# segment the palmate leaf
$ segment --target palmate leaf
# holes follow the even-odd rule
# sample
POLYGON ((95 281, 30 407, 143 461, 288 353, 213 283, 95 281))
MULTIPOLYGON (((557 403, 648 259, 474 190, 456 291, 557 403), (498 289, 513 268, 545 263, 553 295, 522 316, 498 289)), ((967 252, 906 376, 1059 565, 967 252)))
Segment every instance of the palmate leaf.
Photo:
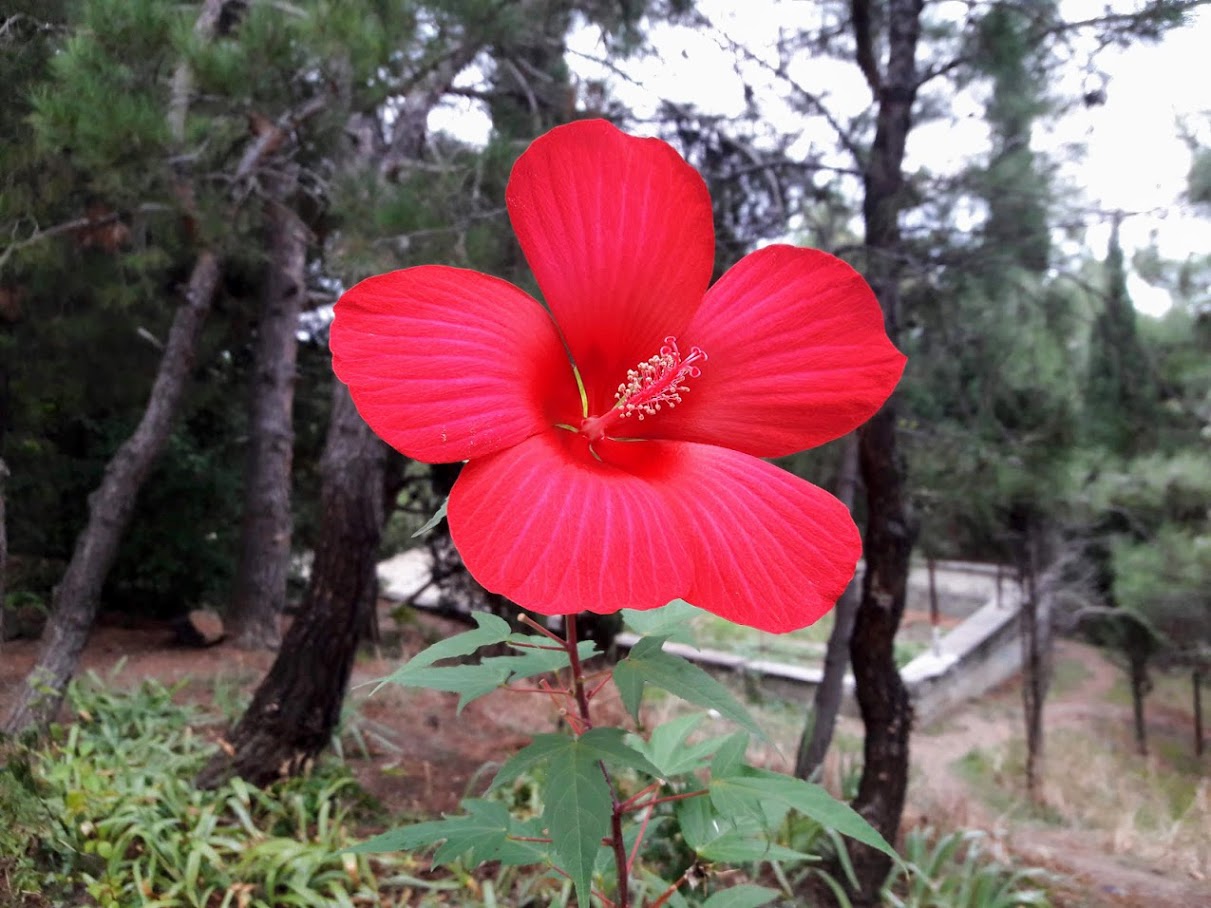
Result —
POLYGON ((654 728, 647 742, 635 735, 628 738, 634 748, 646 756, 661 772, 666 779, 694 771, 704 766, 709 758, 725 739, 714 738, 691 744, 686 743, 686 739, 706 716, 699 712, 675 719, 654 728))
POLYGON ((665 606, 649 610, 622 610, 621 614, 626 625, 633 631, 643 637, 659 637, 694 646, 694 641, 690 631, 695 617, 702 614, 700 610, 682 599, 674 599, 665 606))
MULTIPOLYGON (((559 671, 569 666, 569 661, 566 651, 558 649, 540 649, 534 647, 550 645, 551 641, 545 638, 531 635, 512 634, 506 642, 509 646, 519 650, 520 655, 496 657, 483 660, 483 664, 495 664, 507 668, 509 682, 525 679, 541 674, 559 671)), ((590 640, 579 641, 577 649, 578 655, 582 662, 596 655, 598 651, 594 642, 590 640)))
MULTIPOLYGON (((408 687, 416 687, 461 694, 457 709, 460 713, 469 703, 510 682, 561 669, 569 665, 567 653, 559 649, 533 648, 551 645, 547 638, 512 633, 504 619, 489 613, 473 613, 478 628, 441 641, 418 653, 389 676, 381 680, 375 690, 387 683, 408 687), (471 655, 484 646, 496 645, 504 642, 521 651, 519 655, 484 658, 477 664, 441 666, 433 664, 439 661, 471 655)), ((597 651, 593 641, 582 641, 577 648, 582 661, 591 658, 597 651)))
POLYGON ((597 759, 583 748, 575 747, 575 740, 567 739, 572 746, 555 757, 550 764, 543 794, 545 806, 543 818, 547 825, 556 859, 574 883, 579 904, 589 906, 592 870, 603 837, 609 833, 611 810, 610 789, 597 759))
POLYGON ((505 860, 509 863, 540 863, 547 859, 546 851, 532 843, 510 840, 508 836, 517 833, 514 828, 516 824, 503 804, 479 799, 467 799, 462 802, 467 814, 419 823, 387 831, 350 849, 354 853, 370 853, 419 850, 441 843, 433 858, 434 864, 446 864, 466 854, 472 866, 491 860, 505 860))
POLYGON ((609 836, 612 805, 609 786, 599 764, 603 761, 627 766, 659 779, 661 771, 640 753, 627 745, 621 728, 600 728, 591 730, 577 738, 551 734, 536 735, 531 744, 505 762, 489 787, 494 788, 509 782, 538 765, 546 765, 546 776, 540 792, 545 806, 542 820, 548 831, 555 860, 574 883, 580 904, 588 905, 592 870, 604 836, 609 836))
POLYGON ((677 806, 677 820, 686 844, 705 860, 729 863, 744 863, 766 861, 810 861, 813 857, 768 840, 771 824, 754 816, 744 814, 732 817, 721 816, 707 797, 682 800, 677 806))
POLYGON ((834 798, 821 786, 775 772, 744 766, 731 775, 713 775, 709 787, 711 800, 719 812, 729 816, 751 815, 766 816, 770 807, 796 810, 824 826, 881 851, 898 861, 899 857, 890 844, 860 815, 846 804, 834 798))
POLYGON ((644 684, 651 684, 692 703, 711 709, 761 737, 765 737, 759 726, 727 688, 709 675, 706 671, 684 659, 665 652, 661 649, 666 638, 656 637, 645 637, 634 646, 627 657, 614 667, 613 677, 624 704, 633 717, 637 720, 644 684))
POLYGON ((407 687, 420 687, 460 694, 459 712, 472 700, 489 692, 504 683, 509 673, 502 665, 462 665, 441 667, 434 664, 439 661, 471 655, 482 647, 501 643, 511 635, 511 629, 504 619, 488 613, 473 613, 478 628, 440 641, 416 654, 390 675, 379 681, 374 691, 389 683, 407 687))

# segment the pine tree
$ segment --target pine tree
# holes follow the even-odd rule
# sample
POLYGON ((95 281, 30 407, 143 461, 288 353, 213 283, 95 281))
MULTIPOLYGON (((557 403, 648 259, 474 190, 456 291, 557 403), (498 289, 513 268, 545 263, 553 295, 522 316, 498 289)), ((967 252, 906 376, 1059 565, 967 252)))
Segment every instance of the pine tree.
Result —
POLYGON ((1129 456, 1147 449, 1152 444, 1157 426, 1156 417, 1159 401, 1152 364, 1139 338, 1136 313, 1127 291, 1125 264, 1119 238, 1120 218, 1115 218, 1104 266, 1105 282, 1101 311, 1097 315, 1091 331, 1084 420, 1088 441, 1119 455, 1129 456))

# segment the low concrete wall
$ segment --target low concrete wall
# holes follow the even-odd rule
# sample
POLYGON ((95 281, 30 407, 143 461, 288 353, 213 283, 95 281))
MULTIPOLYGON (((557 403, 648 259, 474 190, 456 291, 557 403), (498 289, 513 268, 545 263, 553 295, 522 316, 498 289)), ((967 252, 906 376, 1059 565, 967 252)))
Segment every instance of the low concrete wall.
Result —
MULTIPOLYGON (((1018 586, 1007 571, 999 572, 995 565, 937 561, 936 585, 944 607, 947 596, 963 599, 984 598, 986 602, 940 639, 938 656, 930 649, 903 667, 901 675, 912 697, 918 722, 932 722, 965 701, 976 698, 1015 675, 1021 669, 1022 657, 1018 632, 1020 605, 1018 586)), ((665 649, 692 661, 715 674, 742 676, 754 695, 804 701, 821 682, 823 671, 819 665, 804 666, 747 658, 728 652, 669 643, 665 649)), ((428 564, 423 549, 413 549, 378 565, 384 597, 407 600, 428 582, 428 564)), ((846 676, 842 712, 856 716, 852 676, 846 676)), ((916 588, 929 585, 926 566, 914 563, 910 583, 916 588)), ((618 645, 628 649, 638 639, 634 634, 619 634, 618 645)), ((424 608, 428 597, 421 595, 416 603, 424 608)))
POLYGON ((913 700, 917 721, 923 723, 933 721, 965 701, 978 697, 1012 677, 1021 669, 1022 657, 1019 635, 1020 601, 1017 584, 1004 587, 1000 606, 994 598, 942 638, 938 656, 930 649, 905 666, 901 674, 913 700))

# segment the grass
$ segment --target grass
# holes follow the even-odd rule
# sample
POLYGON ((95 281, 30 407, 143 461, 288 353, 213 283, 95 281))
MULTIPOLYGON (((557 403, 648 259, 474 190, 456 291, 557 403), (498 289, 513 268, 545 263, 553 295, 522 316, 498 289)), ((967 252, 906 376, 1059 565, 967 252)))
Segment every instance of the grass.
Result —
MULTIPOLYGON (((1149 669, 1149 676, 1152 686, 1145 698, 1145 715, 1149 709, 1158 708, 1186 714, 1190 714, 1192 707, 1191 675, 1188 670, 1168 671, 1149 669)), ((1117 705, 1130 706, 1132 702, 1130 683, 1126 671, 1121 668, 1108 697, 1109 701, 1117 705)), ((1204 693, 1204 702, 1208 699, 1208 694, 1204 693)), ((1208 686, 1204 681, 1205 692, 1208 686)))
POLYGON ((1058 697, 1064 695, 1080 688, 1092 678, 1092 672, 1081 660, 1074 658, 1066 658, 1057 660, 1054 665, 1048 697, 1058 697))
MULTIPOLYGON (((763 660, 796 665, 822 663, 833 624, 833 613, 829 612, 816 623, 801 630, 785 634, 770 634, 751 628, 737 625, 705 612, 694 615, 692 631, 696 644, 703 648, 720 650, 742 656, 751 661, 763 660)), ((897 664, 901 668, 929 647, 930 630, 927 622, 919 621, 902 625, 896 641, 895 655, 897 664)))
MULTIPOLYGON (((1018 737, 994 752, 975 748, 961 759, 956 768, 991 809, 1015 821, 1040 821, 1080 831, 1097 839, 1111 853, 1130 856, 1155 867, 1183 874, 1204 872, 1211 864, 1211 781, 1196 768, 1183 770, 1162 759, 1139 757, 1133 752, 1128 730, 1115 724, 1088 731, 1070 728, 1047 736, 1042 808, 1029 805, 1023 789, 1024 742, 1018 737)), ((1172 738, 1158 733, 1157 746, 1178 746, 1172 738)))
POLYGON ((403 856, 374 861, 348 852, 370 815, 353 777, 340 764, 328 763, 312 775, 260 790, 235 779, 214 791, 198 791, 191 782, 214 746, 198 728, 213 718, 173 701, 176 690, 150 681, 131 691, 111 691, 95 682, 72 685, 70 696, 75 722, 53 728, 49 740, 35 747, 8 742, 0 754, 0 854, 0 903, 23 908, 48 904, 93 904, 108 908, 176 908, 275 908, 279 906, 360 906, 381 904, 380 892, 432 888, 409 874, 412 864, 403 856))

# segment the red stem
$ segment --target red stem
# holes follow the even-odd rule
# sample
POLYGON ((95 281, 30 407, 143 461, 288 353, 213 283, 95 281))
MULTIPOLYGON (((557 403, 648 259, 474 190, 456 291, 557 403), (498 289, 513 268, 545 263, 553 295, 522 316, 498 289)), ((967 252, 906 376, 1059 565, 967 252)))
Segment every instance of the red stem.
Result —
POLYGON ((632 869, 653 812, 650 806, 644 817, 627 862, 628 870, 632 869))
POLYGON ((676 794, 653 799, 639 804, 632 805, 630 809, 635 810, 639 810, 657 805, 663 803, 678 801, 702 796, 708 794, 709 790, 704 789, 691 792, 676 794))
MULTIPOLYGON (((622 817, 625 812, 612 779, 603 760, 598 764, 610 790, 612 803, 611 826, 611 836, 618 881, 618 899, 614 908, 629 908, 629 865, 622 828, 622 817)), ((573 679, 573 689, 585 730, 592 729, 589 700, 585 687, 583 670, 578 651, 576 615, 568 615, 566 624, 567 638, 565 642, 573 679)))
POLYGON ((528 615, 523 613, 520 618, 520 622, 536 630, 553 641, 558 644, 560 649, 566 649, 567 643, 565 640, 552 632, 544 626, 535 621, 528 615))
POLYGON ((671 885, 649 908, 662 908, 676 891, 688 880, 690 872, 694 869, 692 864, 691 868, 686 871, 681 878, 671 885))

